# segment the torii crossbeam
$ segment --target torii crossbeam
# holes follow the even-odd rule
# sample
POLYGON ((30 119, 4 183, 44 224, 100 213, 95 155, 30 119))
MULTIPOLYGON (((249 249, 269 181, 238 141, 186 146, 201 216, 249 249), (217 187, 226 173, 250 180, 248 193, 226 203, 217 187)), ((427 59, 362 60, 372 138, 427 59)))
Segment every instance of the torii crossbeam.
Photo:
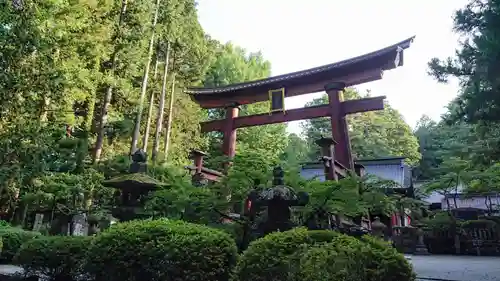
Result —
POLYGON ((202 132, 218 131, 224 132, 223 151, 225 155, 231 157, 235 156, 236 138, 236 130, 240 128, 324 117, 330 117, 332 129, 332 136, 336 143, 335 148, 335 162, 344 168, 354 170, 354 164, 352 159, 346 119, 346 115, 356 113, 384 109, 384 97, 374 97, 355 100, 342 101, 341 92, 347 87, 382 79, 383 71, 393 69, 403 65, 403 51, 409 47, 414 38, 412 37, 403 41, 383 49, 354 58, 306 70, 255 81, 213 88, 190 88, 185 91, 191 95, 192 99, 205 109, 216 108, 226 108, 226 114, 225 119, 202 122, 201 127, 202 132), (316 106, 255 115, 238 117, 239 105, 250 104, 270 99, 270 91, 281 89, 284 97, 288 97, 324 91, 328 94, 329 100, 328 104, 316 106))

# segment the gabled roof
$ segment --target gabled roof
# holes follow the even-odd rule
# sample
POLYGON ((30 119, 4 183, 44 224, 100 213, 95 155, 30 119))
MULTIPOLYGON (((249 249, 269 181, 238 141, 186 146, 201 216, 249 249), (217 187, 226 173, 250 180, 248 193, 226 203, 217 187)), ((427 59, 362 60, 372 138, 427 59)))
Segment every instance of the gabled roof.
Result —
POLYGON ((379 50, 356 57, 341 61, 309 69, 258 80, 218 87, 201 88, 197 87, 188 88, 185 92, 192 95, 202 95, 226 93, 238 92, 247 89, 264 86, 269 86, 269 88, 280 87, 286 86, 286 84, 294 84, 293 82, 303 78, 312 78, 316 76, 321 76, 327 73, 331 73, 340 71, 347 75, 371 68, 375 68, 379 67, 382 70, 390 70, 403 65, 403 56, 402 51, 410 47, 411 42, 414 40, 414 36, 400 42, 379 50), (393 61, 384 60, 388 56, 393 56, 393 61), (400 59, 394 62, 394 59, 400 53, 400 59))

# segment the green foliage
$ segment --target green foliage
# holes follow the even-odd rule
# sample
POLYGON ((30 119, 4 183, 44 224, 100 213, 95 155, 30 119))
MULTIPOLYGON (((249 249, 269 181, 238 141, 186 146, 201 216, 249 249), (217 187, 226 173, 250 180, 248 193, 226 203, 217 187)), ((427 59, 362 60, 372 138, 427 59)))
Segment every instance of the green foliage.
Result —
POLYGON ((309 157, 309 147, 307 141, 301 137, 293 133, 288 135, 288 142, 286 148, 281 156, 281 160, 284 166, 290 168, 298 167, 300 164, 312 160, 309 157))
POLYGON ((335 281, 339 280, 352 281, 365 280, 363 277, 364 266, 361 260, 355 258, 351 251, 343 251, 331 244, 319 244, 308 249, 300 260, 299 266, 300 266, 299 272, 296 275, 294 280, 316 280, 335 281))
POLYGON ((500 101, 498 96, 499 84, 497 59, 500 53, 500 38, 498 34, 499 13, 500 9, 499 1, 483 1, 471 0, 465 7, 455 12, 454 19, 454 29, 463 39, 454 57, 450 57, 443 61, 435 58, 429 62, 429 74, 434 77, 440 82, 446 82, 451 76, 459 79, 462 88, 458 97, 450 105, 449 119, 455 120, 462 119, 469 123, 484 122, 498 122, 500 118, 500 112, 497 105, 500 101))
POLYGON ((89 248, 88 265, 87 271, 98 280, 123 281, 138 280, 228 280, 232 268, 236 261, 237 249, 231 236, 221 231, 204 226, 192 224, 180 221, 160 220, 152 220, 150 221, 135 221, 114 225, 106 231, 95 237, 89 248))
POLYGON ((449 230, 457 226, 457 221, 450 213, 440 211, 442 212, 438 212, 432 216, 423 220, 423 223, 429 228, 433 230, 449 230))
POLYGON ((27 276, 38 276, 41 274, 48 277, 51 280, 77 280, 83 273, 84 262, 88 246, 91 243, 92 237, 64 236, 43 236, 28 241, 21 246, 15 258, 15 263, 21 266, 27 276))
MULTIPOLYGON (((417 163, 421 156, 418 150, 418 143, 409 126, 398 111, 392 108, 389 104, 385 104, 385 109, 380 111, 370 112, 347 116, 347 121, 350 127, 349 135, 351 142, 353 156, 357 159, 362 159, 393 156, 402 156, 407 157, 406 161, 411 165, 417 163)), ((319 156, 319 147, 313 143, 322 136, 331 136, 331 126, 329 118, 319 118, 317 119, 307 120, 303 128, 307 140, 312 150, 310 154, 311 159, 317 159, 319 156)), ((362 97, 355 89, 346 89, 344 96, 345 100, 357 99, 362 97)), ((311 106, 328 103, 328 98, 326 94, 320 98, 314 100, 306 104, 306 106, 311 106)))
MULTIPOLYGON (((238 281, 265 281, 274 280, 278 281, 283 280, 289 280, 293 275, 292 257, 294 257, 295 253, 304 247, 315 243, 313 237, 309 236, 309 232, 304 228, 297 228, 289 231, 272 233, 251 243, 248 248, 244 251, 239 260, 235 270, 235 275, 238 281)), ((328 238, 328 234, 320 237, 321 239, 328 238)), ((316 233, 314 237, 319 237, 316 233)))
MULTIPOLYGON (((451 78, 458 78, 461 88, 458 97, 449 104, 448 111, 444 116, 443 121, 438 124, 433 131, 434 145, 438 153, 444 152, 471 163, 471 174, 478 178, 468 184, 469 193, 487 194, 489 189, 494 192, 493 186, 486 187, 487 182, 494 181, 495 176, 491 172, 490 167, 500 159, 499 143, 500 139, 500 112, 498 108, 499 101, 497 93, 499 89, 498 68, 497 59, 499 54, 500 38, 497 33, 499 20, 500 1, 481 1, 471 0, 466 6, 454 13, 454 30, 461 35, 460 45, 454 56, 443 60, 433 58, 429 63, 429 74, 440 82, 447 82, 451 78)), ((427 161, 432 161, 432 155, 427 155, 427 161)))
MULTIPOLYGON (((222 45, 218 45, 216 51, 215 59, 207 73, 203 84, 207 87, 221 86, 266 78, 270 76, 271 72, 271 67, 270 62, 265 60, 261 53, 247 53, 245 50, 230 43, 222 45)), ((254 153, 259 154, 264 158, 268 158, 268 161, 277 161, 284 150, 287 142, 286 131, 286 124, 273 124, 239 129, 237 140, 237 154, 254 153)), ((265 113, 269 112, 269 102, 258 103, 241 106, 240 115, 249 115, 265 113)), ((212 156, 216 157, 221 155, 221 133, 211 133, 209 137, 211 145, 209 151, 212 156)), ((219 119, 224 117, 224 110, 215 109, 209 110, 208 115, 210 119, 219 119)))
POLYGON ((470 228, 483 229, 494 229, 499 227, 499 226, 495 221, 486 219, 480 219, 478 220, 474 220, 466 221, 461 224, 461 228, 464 229, 470 228))
POLYGON ((235 270, 235 274, 239 281, 253 280, 351 280, 351 279, 328 279, 352 274, 353 280, 362 280, 377 281, 382 280, 397 281, 406 280, 410 281, 415 279, 415 275, 406 259, 388 244, 372 237, 364 237, 360 240, 331 231, 308 231, 303 228, 297 228, 289 231, 270 234, 251 243, 247 250, 243 252, 235 270), (333 264, 327 263, 324 259, 337 261, 333 264), (319 279, 313 278, 319 276, 323 277, 319 279))
POLYGON ((26 231, 18 228, 0 228, 0 236, 2 240, 3 244, 1 259, 4 262, 11 263, 14 257, 22 245, 23 244, 41 235, 39 233, 30 231, 26 231))
MULTIPOLYGON (((220 205, 221 198, 218 198, 214 191, 210 188, 197 188, 188 183, 169 186, 158 190, 151 194, 144 208, 155 217, 160 217, 172 219, 181 219, 188 222, 204 224, 216 223, 221 217, 212 210, 215 209, 222 209, 220 205)), ((222 205, 224 207, 227 203, 222 205)))
POLYGON ((320 209, 330 213, 337 214, 341 213, 347 215, 357 215, 365 212, 364 205, 358 204, 361 202, 357 183, 354 179, 346 178, 337 182, 333 181, 324 181, 314 180, 308 181, 306 185, 300 189, 309 193, 309 203, 304 208, 304 213, 308 215, 320 209))
POLYGON ((10 223, 6 221, 2 220, 0 220, 0 229, 2 228, 11 227, 10 223))
POLYGON ((400 281, 404 280, 411 281, 415 280, 416 276, 411 265, 402 254, 398 253, 389 243, 377 238, 369 236, 364 236, 361 241, 363 241, 365 245, 369 245, 369 254, 365 258, 367 262, 365 265, 367 272, 367 280, 376 281, 374 280, 400 281))

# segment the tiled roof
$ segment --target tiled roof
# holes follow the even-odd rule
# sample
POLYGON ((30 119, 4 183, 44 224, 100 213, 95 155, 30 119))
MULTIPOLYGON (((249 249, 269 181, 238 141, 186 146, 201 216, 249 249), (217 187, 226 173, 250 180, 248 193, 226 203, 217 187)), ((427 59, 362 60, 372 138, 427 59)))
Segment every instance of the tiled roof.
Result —
MULTIPOLYGON (((282 82, 294 79, 317 74, 338 69, 372 59, 394 52, 399 52, 408 48, 415 37, 412 37, 393 45, 370 53, 353 58, 305 70, 259 80, 211 88, 189 88, 184 92, 195 95, 200 94, 209 94, 229 92, 249 88, 261 86, 277 82, 282 82)), ((401 60, 398 66, 402 64, 401 60)))

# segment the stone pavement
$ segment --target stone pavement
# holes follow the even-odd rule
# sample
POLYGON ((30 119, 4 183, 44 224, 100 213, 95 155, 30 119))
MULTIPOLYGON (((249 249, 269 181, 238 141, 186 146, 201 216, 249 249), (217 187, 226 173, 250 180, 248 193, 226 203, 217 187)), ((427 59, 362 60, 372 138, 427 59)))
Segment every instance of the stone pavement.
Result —
POLYGON ((0 274, 3 275, 12 275, 19 274, 23 272, 23 269, 20 267, 13 265, 4 264, 0 264, 0 274))
MULTIPOLYGON (((464 281, 500 281, 500 257, 487 257, 465 256, 430 255, 428 256, 408 256, 408 260, 412 263, 415 271, 418 277, 428 278, 430 279, 416 279, 420 281, 440 281, 438 279, 464 281)), ((11 275, 22 272, 22 268, 11 265, 0 265, 0 275, 11 275)))
MULTIPOLYGON (((465 256, 428 255, 430 256, 410 256, 409 260, 413 265, 415 271, 418 277, 425 277, 435 279, 443 279, 465 281, 500 281, 500 257, 487 257, 465 256)), ((420 279, 423 281, 427 279, 420 279)))

